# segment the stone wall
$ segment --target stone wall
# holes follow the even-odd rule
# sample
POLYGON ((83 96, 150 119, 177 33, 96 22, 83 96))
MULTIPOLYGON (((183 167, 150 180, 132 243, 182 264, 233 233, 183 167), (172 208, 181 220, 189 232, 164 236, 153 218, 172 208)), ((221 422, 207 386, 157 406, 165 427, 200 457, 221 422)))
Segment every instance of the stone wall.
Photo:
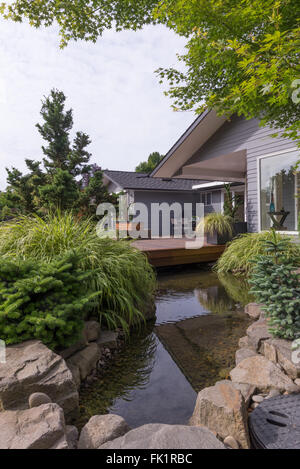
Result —
POLYGON ((252 303, 246 306, 245 311, 251 318, 256 320, 247 330, 247 335, 239 340, 239 348, 236 353, 236 366, 230 373, 230 379, 219 382, 213 387, 206 388, 199 393, 193 415, 190 421, 191 425, 205 426, 215 433, 224 443, 233 448, 250 448, 250 441, 248 427, 248 415, 264 400, 280 394, 300 393, 300 364, 295 364, 292 355, 292 341, 275 339, 269 334, 267 321, 261 309, 261 305, 252 303))

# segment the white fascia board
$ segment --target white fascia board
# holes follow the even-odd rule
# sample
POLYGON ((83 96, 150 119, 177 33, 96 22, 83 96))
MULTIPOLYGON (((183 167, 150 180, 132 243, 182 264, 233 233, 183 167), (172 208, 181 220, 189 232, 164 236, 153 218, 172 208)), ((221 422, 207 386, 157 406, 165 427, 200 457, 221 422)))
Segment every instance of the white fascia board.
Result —
POLYGON ((217 181, 213 181, 215 182, 205 183, 204 183, 197 185, 192 186, 193 191, 194 190, 198 189, 214 187, 218 186, 222 186, 226 184, 230 184, 229 182, 217 181))

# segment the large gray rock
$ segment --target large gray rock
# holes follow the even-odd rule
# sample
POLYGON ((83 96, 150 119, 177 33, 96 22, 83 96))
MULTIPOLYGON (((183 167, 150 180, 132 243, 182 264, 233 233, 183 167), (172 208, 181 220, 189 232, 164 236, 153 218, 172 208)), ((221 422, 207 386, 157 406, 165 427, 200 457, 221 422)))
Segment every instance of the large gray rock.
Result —
POLYGON ((77 449, 79 433, 77 428, 76 427, 71 425, 67 425, 66 428, 66 437, 69 449, 77 449))
POLYGON ((106 442, 122 436, 130 430, 130 428, 122 417, 116 415, 110 414, 105 415, 97 415, 92 417, 89 421, 83 428, 80 435, 78 446, 79 449, 97 449, 106 442))
POLYGON ((66 363, 72 374, 73 378, 73 379, 78 390, 79 390, 81 383, 81 379, 80 370, 78 366, 70 361, 72 359, 68 359, 67 358, 66 363))
POLYGON ((229 381, 225 380, 217 382, 215 386, 206 388, 199 392, 197 399, 195 408, 190 423, 193 425, 201 425, 216 433, 223 439, 230 435, 237 441, 242 448, 250 448, 247 420, 247 411, 244 399, 240 391, 229 381))
POLYGON ((77 342, 66 349, 59 351, 60 355, 65 359, 68 359, 80 351, 87 347, 90 342, 97 341, 101 334, 101 327, 98 321, 86 321, 80 337, 77 342))
POLYGON ((96 368, 98 360, 100 359, 101 353, 99 348, 96 343, 91 343, 85 348, 74 355, 68 360, 68 364, 74 367, 74 369, 78 368, 80 373, 80 379, 85 380, 88 375, 96 368))
POLYGON ((294 380, 300 377, 300 363, 295 363, 292 357, 293 350, 292 349, 292 342, 287 340, 279 339, 270 339, 264 342, 263 353, 265 357, 275 363, 279 363, 285 372, 290 378, 294 380))
POLYGON ((66 437, 66 430, 64 416, 62 409, 56 404, 51 403, 42 405, 31 409, 20 411, 6 411, 0 412, 0 449, 68 449, 68 445, 66 437))
POLYGON ((0 406, 5 410, 11 410, 24 409, 28 408, 28 400, 30 395, 37 392, 45 393, 50 397, 52 401, 60 405, 64 410, 66 414, 72 414, 78 407, 78 393, 71 373, 62 357, 54 353, 39 341, 29 341, 13 346, 7 347, 6 354, 6 363, 0 365, 0 406))
POLYGON ((177 425, 153 424, 148 424, 130 431, 124 436, 113 440, 102 445, 99 449, 175 449, 225 449, 225 447, 215 436, 215 435, 206 428, 177 425))
POLYGON ((256 356, 247 358, 238 364, 230 373, 231 378, 233 382, 248 384, 256 387, 261 391, 268 391, 272 389, 277 389, 281 392, 287 391, 290 392, 298 392, 299 389, 288 376, 283 373, 274 363, 268 360, 263 356, 258 355, 256 356))
POLYGON ((90 342, 97 341, 99 338, 101 334, 101 327, 99 322, 95 321, 86 321, 84 327, 83 334, 85 338, 88 343, 90 342))
POLYGON ((259 319, 263 313, 261 309, 262 305, 257 303, 250 303, 245 306, 245 313, 249 315, 252 319, 259 319))
POLYGON ((256 351, 261 351, 261 348, 264 340, 271 338, 271 334, 269 333, 266 321, 262 320, 260 320, 255 322, 255 323, 248 327, 247 331, 248 341, 248 346, 256 351))
POLYGON ((238 364, 246 358, 257 355, 255 351, 253 349, 247 348, 246 347, 244 348, 238 349, 236 352, 235 359, 236 365, 238 364))
POLYGON ((32 393, 34 394, 30 395, 28 403, 29 403, 29 408, 37 407, 41 405, 50 403, 52 402, 50 398, 47 394, 43 393, 32 393))
POLYGON ((246 407, 247 409, 249 405, 252 397, 256 391, 256 387, 248 384, 236 383, 232 383, 235 388, 236 389, 241 392, 245 402, 246 407))
POLYGON ((75 343, 66 349, 62 350, 59 351, 59 354, 66 360, 78 352, 84 349, 88 344, 88 343, 85 336, 84 336, 82 332, 81 337, 76 343, 75 343))
POLYGON ((240 348, 245 348, 249 347, 248 336, 245 336, 240 338, 238 344, 240 348))
POLYGON ((100 349, 107 348, 112 349, 116 349, 118 346, 117 340, 118 336, 117 332, 106 330, 101 332, 100 338, 97 340, 97 344, 100 349))

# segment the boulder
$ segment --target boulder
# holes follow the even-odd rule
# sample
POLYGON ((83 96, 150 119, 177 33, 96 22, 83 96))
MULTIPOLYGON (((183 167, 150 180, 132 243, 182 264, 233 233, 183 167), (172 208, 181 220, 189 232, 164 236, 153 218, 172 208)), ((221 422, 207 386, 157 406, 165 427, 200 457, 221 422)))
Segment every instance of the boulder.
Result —
POLYGON ((155 299, 153 298, 151 298, 144 306, 142 310, 142 312, 144 316, 146 321, 153 321, 156 317, 156 306, 155 299))
POLYGON ((84 322, 84 327, 82 331, 80 339, 77 342, 66 349, 59 351, 60 355, 65 359, 67 359, 71 357, 80 351, 87 347, 90 342, 94 342, 98 340, 101 334, 101 328, 100 323, 94 320, 84 322))
POLYGON ((116 332, 107 330, 106 331, 102 331, 100 337, 97 341, 97 346, 101 349, 105 348, 114 349, 118 347, 117 338, 118 338, 118 334, 116 332))
POLYGON ((264 340, 271 338, 271 335, 268 330, 267 324, 264 320, 260 320, 249 326, 247 330, 248 342, 249 347, 254 349, 254 350, 259 352, 261 349, 264 340))
POLYGON ((256 387, 252 385, 239 383, 233 383, 233 386, 239 391, 240 391, 243 397, 245 402, 246 407, 247 409, 249 405, 252 397, 256 391, 256 387))
POLYGON ((191 421, 192 425, 199 425, 207 427, 211 431, 215 432, 223 439, 230 435, 237 441, 242 448, 250 448, 247 420, 247 411, 244 399, 240 391, 228 380, 217 382, 215 386, 206 388, 199 392, 191 421))
POLYGON ((238 349, 236 352, 235 359, 236 365, 238 364, 246 358, 257 355, 255 351, 253 349, 247 348, 246 347, 244 348, 238 349))
POLYGON ((263 313, 264 312, 260 309, 263 305, 256 303, 250 303, 245 306, 245 313, 249 315, 252 319, 256 320, 260 318, 263 313))
POLYGON ((73 378, 73 379, 78 390, 79 390, 81 383, 81 379, 79 367, 71 362, 69 358, 66 362, 67 365, 72 374, 73 378))
POLYGON ((54 353, 39 341, 29 341, 16 345, 7 347, 6 352, 6 363, 0 365, 0 406, 5 410, 15 410, 28 408, 28 400, 31 394, 39 392, 47 394, 50 398, 52 402, 59 404, 64 410, 67 415, 72 414, 78 407, 78 392, 72 375, 70 371, 62 357, 54 353))
POLYGON ((37 407, 41 405, 50 403, 52 402, 50 398, 47 394, 43 393, 34 393, 30 395, 29 400, 29 408, 37 407))
POLYGON ((106 415, 97 415, 92 417, 89 421, 83 428, 81 432, 78 444, 78 449, 97 449, 106 442, 122 436, 130 430, 130 428, 127 424, 123 418, 117 415, 108 414, 106 415))
POLYGON ((62 409, 55 403, 46 404, 30 409, 18 411, 6 411, 0 412, 0 449, 68 449, 68 445, 66 437, 66 430, 64 416, 62 409))
POLYGON ((264 396, 260 395, 253 395, 252 397, 252 401, 256 403, 260 403, 263 402, 264 398, 264 396))
POLYGON ((86 337, 83 331, 82 330, 80 337, 77 342, 74 343, 74 344, 67 348, 59 351, 59 353, 65 360, 69 358, 79 351, 84 349, 88 344, 86 337))
POLYGON ((86 321, 84 327, 83 334, 85 338, 88 343, 90 342, 97 341, 99 338, 101 334, 101 327, 99 322, 95 321, 86 321))
POLYGON ((227 446, 232 449, 239 449, 239 445, 237 441, 231 436, 227 436, 224 440, 225 447, 226 446, 227 446))
POLYGON ((287 391, 290 392, 298 392, 299 389, 288 376, 287 376, 272 362, 268 360, 263 356, 259 355, 247 358, 238 364, 230 373, 231 381, 239 383, 248 384, 254 386, 261 391, 268 391, 274 388, 281 392, 287 391))
POLYGON ((79 433, 76 427, 71 425, 67 425, 66 428, 66 437, 69 449, 77 449, 78 439, 79 433))
POLYGON ((297 362, 293 358, 292 342, 287 340, 279 339, 270 339, 264 342, 263 353, 267 359, 274 362, 279 364, 290 378, 294 380, 300 377, 300 363, 295 363, 297 362))
POLYGON ((91 343, 85 348, 74 355, 68 360, 68 364, 79 369, 80 375, 80 380, 85 380, 88 375, 96 368, 98 360, 100 359, 101 353, 99 348, 96 343, 91 343))
POLYGON ((137 449, 171 449, 175 450, 180 449, 225 449, 225 447, 215 436, 215 435, 206 428, 180 425, 152 424, 148 424, 130 431, 123 436, 106 443, 98 449, 128 449, 132 450, 137 449))
POLYGON ((247 349, 249 345, 248 341, 248 337, 246 336, 242 337, 239 340, 238 344, 240 348, 244 348, 246 347, 247 349))

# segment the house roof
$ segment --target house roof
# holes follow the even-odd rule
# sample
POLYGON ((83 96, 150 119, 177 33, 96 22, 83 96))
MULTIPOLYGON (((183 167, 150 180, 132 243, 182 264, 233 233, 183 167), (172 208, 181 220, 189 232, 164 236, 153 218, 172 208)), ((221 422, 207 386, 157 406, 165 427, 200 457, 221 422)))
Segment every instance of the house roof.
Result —
POLYGON ((227 118, 218 116, 214 110, 207 109, 200 115, 196 119, 188 128, 167 153, 165 156, 152 172, 150 176, 157 177, 162 177, 173 176, 182 177, 178 172, 191 156, 202 147, 202 146, 225 122, 227 118))
POLYGON ((164 178, 152 177, 145 173, 141 173, 125 171, 107 170, 103 170, 103 175, 111 181, 123 189, 150 190, 177 191, 192 191, 194 186, 200 183, 209 182, 203 180, 195 179, 173 178, 164 178))

